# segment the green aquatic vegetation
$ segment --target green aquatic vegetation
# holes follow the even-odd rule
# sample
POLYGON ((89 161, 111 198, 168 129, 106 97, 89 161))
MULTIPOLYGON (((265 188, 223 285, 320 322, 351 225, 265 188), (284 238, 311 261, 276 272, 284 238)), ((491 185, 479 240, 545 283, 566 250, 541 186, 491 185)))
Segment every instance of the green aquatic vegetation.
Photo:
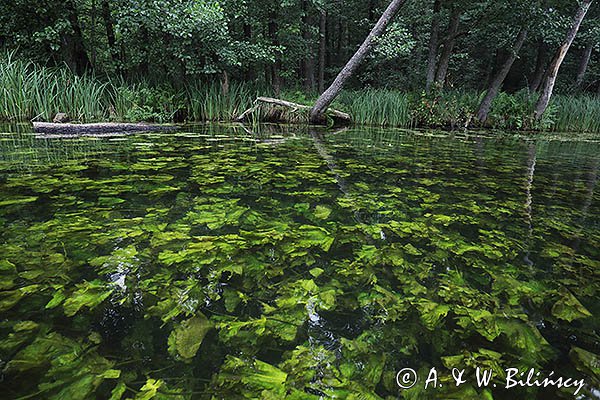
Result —
POLYGON ((314 216, 319 219, 322 219, 327 220, 330 215, 332 211, 329 207, 322 205, 317 205, 315 208, 314 212, 314 216))
POLYGON ((20 197, 6 200, 0 201, 0 207, 4 206, 21 205, 31 203, 37 201, 38 197, 36 196, 29 196, 27 197, 20 197))
MULTIPOLYGON (((0 313, 0 357, 5 363, 0 388, 10 399, 26 396, 49 398, 284 398, 311 399, 329 398, 402 399, 445 398, 506 398, 500 389, 476 387, 474 369, 478 366, 496 371, 495 383, 501 383, 505 367, 560 369, 573 376, 597 380, 600 251, 598 194, 592 190, 598 152, 577 153, 557 142, 538 142, 534 182, 527 188, 530 148, 517 141, 444 137, 403 133, 347 131, 321 139, 329 158, 321 158, 310 135, 299 132, 276 132, 277 144, 256 145, 270 136, 261 132, 252 141, 236 128, 201 126, 184 135, 134 135, 119 141, 31 141, 25 132, 12 135, 21 153, 57 154, 46 162, 28 165, 16 159, 0 170, 0 202, 36 198, 0 207, 0 313), (423 380, 432 366, 440 369, 443 387, 435 392, 419 387, 399 392, 395 374, 406 365, 416 369, 423 380), (449 370, 466 367, 471 383, 455 388, 449 370)), ((536 389, 521 389, 509 396, 536 397, 536 389)))
MULTIPOLYGON (((24 347, 13 356, 4 369, 5 373, 23 373, 28 371, 42 369, 42 377, 38 385, 35 395, 53 399, 67 398, 76 399, 85 399, 92 395, 105 380, 114 380, 120 377, 121 371, 113 368, 115 363, 100 356, 93 350, 96 344, 77 342, 55 332, 48 332, 45 327, 40 327, 36 338, 24 347)), ((22 324, 14 326, 15 332, 38 329, 38 327, 31 325, 25 329, 22 324)))
POLYGON ((194 357, 198 351, 206 335, 212 326, 209 320, 201 312, 199 314, 189 319, 184 321, 177 327, 173 330, 168 339, 169 347, 169 351, 172 355, 180 357, 187 362, 190 362, 194 357))
POLYGON ((579 301, 571 292, 561 287, 560 293, 561 297, 553 306, 551 311, 553 316, 570 322, 577 319, 592 317, 592 315, 579 301))
POLYGON ((108 289, 106 284, 98 279, 90 282, 85 282, 76 286, 76 290, 67 298, 63 305, 64 312, 66 316, 73 316, 84 307, 92 309, 99 305, 111 295, 113 289, 108 289))

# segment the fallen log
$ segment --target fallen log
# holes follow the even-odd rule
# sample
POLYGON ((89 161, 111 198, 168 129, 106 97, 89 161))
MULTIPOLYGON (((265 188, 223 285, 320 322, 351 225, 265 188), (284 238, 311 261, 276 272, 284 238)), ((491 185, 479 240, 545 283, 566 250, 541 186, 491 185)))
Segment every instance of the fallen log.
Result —
POLYGON ((158 125, 139 123, 104 123, 82 124, 60 123, 33 122, 33 128, 35 133, 53 135, 96 135, 117 134, 137 132, 162 131, 170 131, 178 128, 172 125, 158 125))
MULTIPOLYGON (((239 115, 236 119, 237 122, 245 122, 250 120, 254 117, 261 122, 292 123, 309 123, 311 107, 304 105, 291 102, 284 100, 266 97, 258 97, 255 101, 253 106, 239 115)), ((333 109, 327 109, 326 116, 333 121, 334 125, 349 125, 352 121, 350 115, 341 111, 333 109)))

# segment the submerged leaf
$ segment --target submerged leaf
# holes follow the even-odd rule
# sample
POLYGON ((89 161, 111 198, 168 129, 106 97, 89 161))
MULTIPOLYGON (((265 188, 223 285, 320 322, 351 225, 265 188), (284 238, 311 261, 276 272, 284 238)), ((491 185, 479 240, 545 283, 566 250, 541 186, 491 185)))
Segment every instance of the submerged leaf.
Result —
POLYGON ((0 260, 0 290, 4 290, 12 288, 14 285, 14 280, 17 274, 16 268, 14 264, 7 260, 0 260))
POLYGON ((34 202, 39 198, 36 196, 30 196, 28 197, 20 197, 7 200, 0 201, 0 207, 4 206, 17 205, 25 204, 34 202))
POLYGON ((591 317, 592 315, 567 288, 561 288, 560 293, 561 297, 554 305, 551 310, 554 317, 562 319, 571 322, 574 320, 578 319, 591 317))
POLYGON ((183 322, 171 332, 168 340, 169 346, 169 352, 173 355, 177 355, 187 362, 191 360, 195 356, 207 333, 212 329, 213 325, 202 313, 198 313, 197 315, 183 322))
POLYGON ((450 309, 448 305, 439 304, 425 300, 423 300, 418 304, 420 311, 421 315, 421 319, 424 325, 430 330, 434 330, 442 319, 447 315, 450 309))
POLYGON ((334 241, 334 237, 330 235, 328 231, 323 228, 307 225, 303 225, 298 228, 300 234, 299 245, 303 247, 309 247, 316 246, 320 247, 327 252, 330 248, 334 241))
POLYGON ((588 375, 592 376, 595 380, 597 384, 600 384, 600 356, 585 350, 578 347, 572 347, 569 356, 575 365, 578 370, 588 375))
POLYGON ((150 400, 154 398, 157 394, 159 389, 163 386, 164 382, 161 380, 159 380, 148 378, 145 384, 144 384, 135 398, 137 400, 150 400))
POLYGON ((329 217, 332 211, 329 207, 321 205, 317 205, 315 208, 314 214, 316 218, 325 220, 329 217))
POLYGON ((77 285, 77 289, 64 303, 63 308, 66 316, 70 317, 74 315, 83 307, 87 307, 91 309, 95 308, 111 295, 114 289, 107 289, 105 283, 99 280, 94 280, 94 281, 82 283, 77 285))

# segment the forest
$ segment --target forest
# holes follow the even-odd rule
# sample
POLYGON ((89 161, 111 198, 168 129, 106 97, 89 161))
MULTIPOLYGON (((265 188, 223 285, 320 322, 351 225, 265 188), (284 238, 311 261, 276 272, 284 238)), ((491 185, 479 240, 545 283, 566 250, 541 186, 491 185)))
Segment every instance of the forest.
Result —
POLYGON ((386 11, 392 11, 381 32, 373 37, 363 58, 335 97, 334 107, 350 113, 355 123, 363 125, 458 128, 484 126, 505 129, 516 129, 594 132, 600 131, 599 113, 600 71, 598 48, 600 41, 600 13, 591 0, 503 0, 366 1, 316 0, 143 0, 137 1, 107 0, 62 1, 2 0, 0 18, 1 84, 4 89, 0 105, 0 118, 6 120, 51 119, 56 112, 67 112, 73 120, 181 121, 231 120, 248 108, 259 94, 311 105, 328 88, 386 11))

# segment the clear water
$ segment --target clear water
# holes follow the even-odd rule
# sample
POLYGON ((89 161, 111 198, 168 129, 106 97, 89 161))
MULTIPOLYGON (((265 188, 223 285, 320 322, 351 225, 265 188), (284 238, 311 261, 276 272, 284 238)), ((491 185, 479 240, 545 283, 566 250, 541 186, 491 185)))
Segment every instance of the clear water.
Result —
POLYGON ((592 139, 525 138, 508 135, 477 135, 354 129, 327 135, 297 127, 262 127, 256 132, 229 126, 193 126, 174 134, 150 134, 97 138, 38 138, 24 126, 0 126, 0 388, 1 398, 102 399, 149 398, 382 399, 574 398, 574 388, 505 387, 508 367, 585 380, 578 398, 597 398, 599 385, 600 193, 597 184, 600 162, 600 141, 592 139), (398 387, 397 373, 404 368, 414 368, 420 380, 412 389, 398 387), (493 370, 494 378, 486 387, 477 387, 476 368, 493 370), (456 388, 451 369, 464 369, 465 382, 456 388), (438 373, 437 387, 423 387, 433 367, 438 373))

